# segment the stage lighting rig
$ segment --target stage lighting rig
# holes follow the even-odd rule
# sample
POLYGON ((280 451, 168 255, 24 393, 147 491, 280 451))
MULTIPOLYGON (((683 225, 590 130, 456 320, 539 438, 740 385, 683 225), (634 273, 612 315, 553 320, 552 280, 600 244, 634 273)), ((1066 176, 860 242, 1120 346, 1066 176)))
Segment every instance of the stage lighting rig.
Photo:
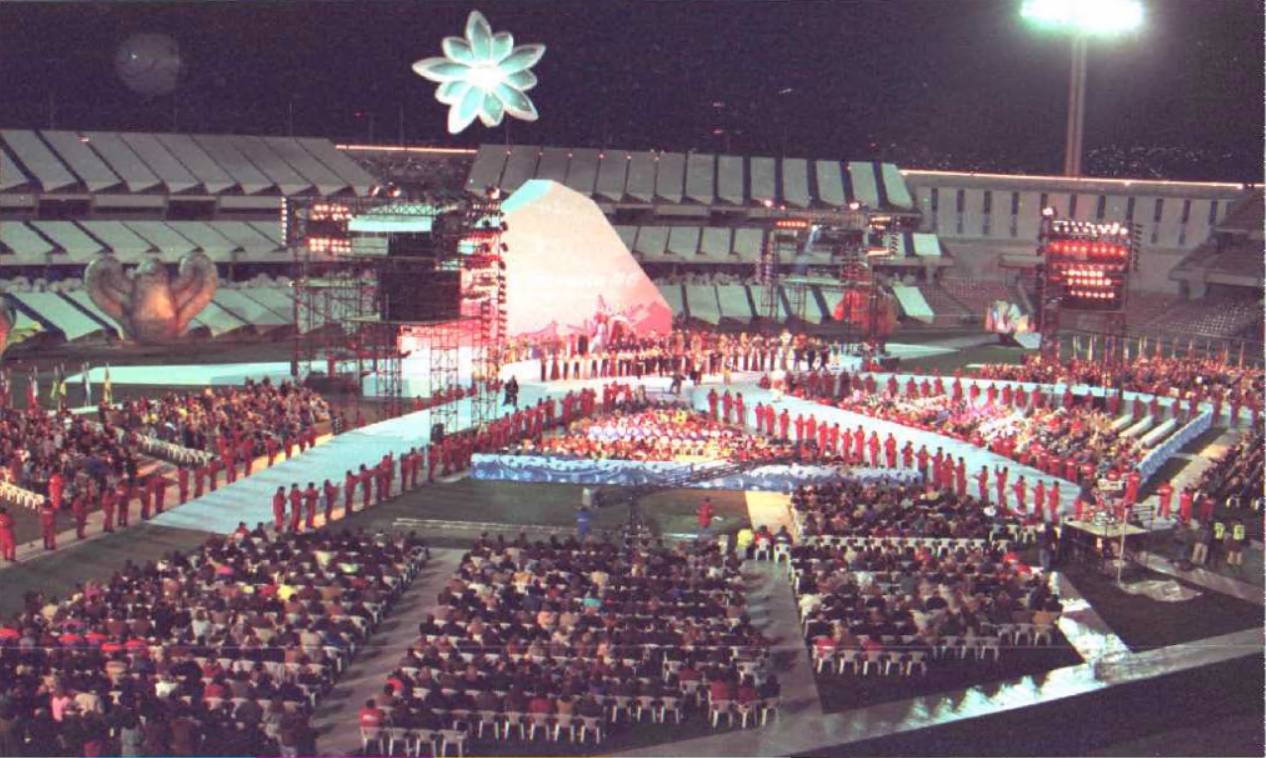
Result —
POLYGON ((1044 208, 1040 227, 1038 255, 1043 259, 1043 289, 1046 295, 1060 297, 1060 308, 1071 310, 1119 311, 1124 309, 1129 274, 1137 267, 1137 237, 1133 225, 1116 222, 1093 222, 1059 218, 1044 208))

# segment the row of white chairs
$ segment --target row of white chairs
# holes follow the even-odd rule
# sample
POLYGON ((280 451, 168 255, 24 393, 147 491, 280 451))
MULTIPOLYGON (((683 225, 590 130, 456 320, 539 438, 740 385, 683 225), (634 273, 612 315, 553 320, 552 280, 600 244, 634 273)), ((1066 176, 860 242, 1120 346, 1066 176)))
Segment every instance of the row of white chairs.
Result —
POLYGON ((827 669, 837 674, 843 674, 848 668, 853 674, 868 675, 872 669, 887 676, 895 671, 906 676, 912 676, 916 671, 926 676, 928 651, 909 651, 902 653, 891 651, 868 651, 854 648, 823 651, 814 648, 813 657, 815 670, 820 673, 827 669))

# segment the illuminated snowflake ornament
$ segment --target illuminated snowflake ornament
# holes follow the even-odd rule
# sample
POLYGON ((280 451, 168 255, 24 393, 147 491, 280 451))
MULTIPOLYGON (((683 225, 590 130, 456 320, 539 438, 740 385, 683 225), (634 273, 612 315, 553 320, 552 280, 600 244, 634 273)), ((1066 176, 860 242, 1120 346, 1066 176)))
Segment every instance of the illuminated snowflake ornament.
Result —
POLYGON ((500 124, 506 114, 525 121, 534 121, 539 118, 535 106, 525 93, 537 84, 537 79, 530 70, 541 58, 547 49, 542 44, 515 45, 512 35, 507 32, 493 33, 487 19, 478 11, 472 11, 467 20, 464 37, 446 37, 442 42, 443 57, 428 58, 415 62, 412 67, 415 73, 438 84, 436 100, 450 107, 447 123, 449 134, 458 134, 477 118, 487 127, 494 127, 500 124))

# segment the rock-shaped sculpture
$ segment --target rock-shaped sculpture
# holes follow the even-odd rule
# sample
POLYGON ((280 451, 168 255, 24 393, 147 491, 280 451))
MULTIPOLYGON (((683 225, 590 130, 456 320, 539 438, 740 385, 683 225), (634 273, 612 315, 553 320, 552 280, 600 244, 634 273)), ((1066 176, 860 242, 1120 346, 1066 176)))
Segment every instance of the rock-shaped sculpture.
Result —
POLYGON ((94 303, 121 324, 128 339, 142 343, 159 343, 173 341, 184 333, 190 321, 210 302, 216 291, 218 280, 215 265, 205 254, 194 252, 181 257, 177 275, 173 280, 161 262, 151 260, 142 264, 129 274, 115 257, 106 255, 93 261, 85 270, 84 285, 94 303))

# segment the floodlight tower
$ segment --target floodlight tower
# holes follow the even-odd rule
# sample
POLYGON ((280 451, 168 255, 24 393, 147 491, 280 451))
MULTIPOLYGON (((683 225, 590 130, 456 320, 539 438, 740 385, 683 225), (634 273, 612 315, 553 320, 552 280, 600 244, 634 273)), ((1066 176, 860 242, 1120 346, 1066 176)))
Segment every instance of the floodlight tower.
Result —
POLYGON ((1041 27, 1068 31, 1072 39, 1072 60, 1070 72, 1064 176, 1080 177, 1083 148, 1084 119, 1088 40, 1092 37, 1108 37, 1139 29, 1143 20, 1143 8, 1140 0, 1022 0, 1021 17, 1041 27))

